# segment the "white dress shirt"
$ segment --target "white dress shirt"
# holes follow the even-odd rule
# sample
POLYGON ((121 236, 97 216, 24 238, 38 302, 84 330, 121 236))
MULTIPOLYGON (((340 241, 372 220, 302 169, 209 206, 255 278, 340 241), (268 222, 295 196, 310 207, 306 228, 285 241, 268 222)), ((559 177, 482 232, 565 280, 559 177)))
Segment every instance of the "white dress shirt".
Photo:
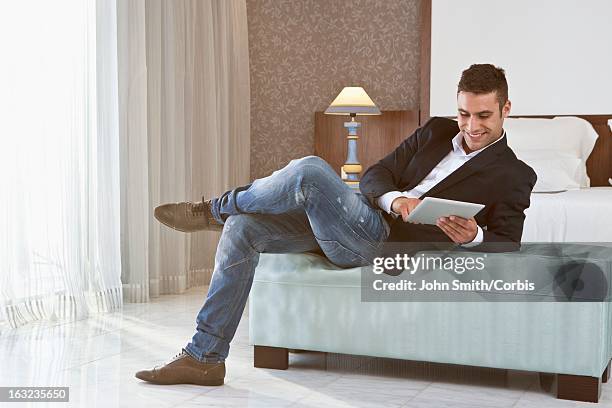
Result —
MULTIPOLYGON (((452 140, 452 144, 453 148, 431 171, 419 184, 409 191, 392 191, 384 194, 377 199, 378 206, 394 217, 400 216, 391 210, 391 205, 394 200, 399 197, 416 198, 420 197, 464 164, 486 149, 505 137, 505 131, 503 131, 502 137, 481 149, 475 151, 468 154, 463 148, 463 136, 460 131, 452 140)), ((477 225, 477 234, 472 241, 462 245, 467 246, 473 246, 482 243, 483 239, 483 231, 481 227, 477 225)))

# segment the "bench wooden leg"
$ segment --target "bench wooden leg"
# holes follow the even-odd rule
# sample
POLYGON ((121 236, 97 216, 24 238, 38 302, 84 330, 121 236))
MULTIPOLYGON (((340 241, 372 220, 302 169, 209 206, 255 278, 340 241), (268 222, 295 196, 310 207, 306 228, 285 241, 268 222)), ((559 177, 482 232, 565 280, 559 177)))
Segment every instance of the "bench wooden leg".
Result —
POLYGON ((577 376, 578 375, 557 374, 557 398, 571 400, 598 403, 601 392, 601 377, 577 376))
POLYGON ((539 382, 541 389, 549 393, 552 389, 553 384, 556 376, 555 374, 540 372, 539 375, 539 382))
POLYGON ((602 375, 602 383, 607 383, 610 377, 611 371, 611 362, 609 361, 607 366, 602 375))
POLYGON ((288 369, 288 348, 283 348, 254 345, 254 366, 258 368, 263 368, 280 369, 284 370, 288 369))

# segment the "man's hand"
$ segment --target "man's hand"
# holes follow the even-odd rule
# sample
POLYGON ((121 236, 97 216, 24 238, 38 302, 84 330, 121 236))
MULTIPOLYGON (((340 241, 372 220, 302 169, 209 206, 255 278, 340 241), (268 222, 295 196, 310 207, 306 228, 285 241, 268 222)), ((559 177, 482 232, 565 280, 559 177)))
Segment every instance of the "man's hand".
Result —
POLYGON ((442 217, 438 219, 436 225, 454 242, 460 244, 465 244, 473 241, 477 234, 477 224, 474 218, 467 219, 456 216, 451 216, 449 217, 442 217))
POLYGON ((407 222, 407 217, 422 200, 415 198, 399 197, 394 199, 391 206, 391 210, 396 213, 401 215, 404 222, 407 222))

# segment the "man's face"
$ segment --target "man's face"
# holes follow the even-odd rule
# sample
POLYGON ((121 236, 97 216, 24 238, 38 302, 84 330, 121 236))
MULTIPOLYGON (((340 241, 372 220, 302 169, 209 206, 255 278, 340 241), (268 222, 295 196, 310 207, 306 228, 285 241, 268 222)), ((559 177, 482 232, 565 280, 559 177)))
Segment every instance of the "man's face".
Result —
POLYGON ((462 91, 457 95, 458 113, 458 125, 463 135, 464 143, 464 148, 467 153, 481 149, 492 143, 501 137, 504 119, 509 115, 511 103, 508 100, 500 113, 496 91, 486 94, 478 94, 462 91))

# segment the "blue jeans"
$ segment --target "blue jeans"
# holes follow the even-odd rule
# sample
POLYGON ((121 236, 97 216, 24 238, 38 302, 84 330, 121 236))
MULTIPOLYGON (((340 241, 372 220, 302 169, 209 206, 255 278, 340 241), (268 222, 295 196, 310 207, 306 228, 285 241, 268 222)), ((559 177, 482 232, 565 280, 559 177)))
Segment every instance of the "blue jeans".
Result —
POLYGON ((185 349, 188 354, 203 362, 223 362, 229 353, 229 346, 237 328, 249 294, 260 253, 298 253, 312 251, 322 251, 331 262, 342 267, 356 267, 370 264, 389 234, 389 227, 380 209, 372 208, 365 197, 348 187, 324 160, 315 156, 309 156, 293 160, 286 166, 267 177, 255 180, 252 184, 234 189, 213 200, 213 216, 224 225, 216 253, 214 271, 206 300, 197 317, 197 331, 185 349))

